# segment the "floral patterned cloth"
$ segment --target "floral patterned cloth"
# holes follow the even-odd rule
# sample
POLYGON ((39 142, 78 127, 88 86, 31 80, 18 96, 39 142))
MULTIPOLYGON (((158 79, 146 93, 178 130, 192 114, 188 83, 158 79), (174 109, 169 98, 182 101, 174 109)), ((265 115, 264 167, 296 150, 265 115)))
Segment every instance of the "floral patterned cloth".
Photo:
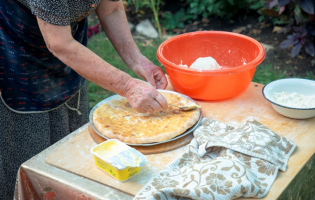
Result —
POLYGON ((285 172, 287 165, 288 159, 296 147, 295 143, 275 133, 260 123, 254 120, 248 120, 236 129, 221 122, 204 118, 200 126, 194 131, 194 138, 186 148, 184 153, 166 167, 158 174, 154 177, 139 191, 134 200, 147 199, 165 199, 169 200, 178 199, 203 199, 212 200, 235 199, 239 197, 247 197, 262 198, 267 194, 275 179, 279 169, 285 172))

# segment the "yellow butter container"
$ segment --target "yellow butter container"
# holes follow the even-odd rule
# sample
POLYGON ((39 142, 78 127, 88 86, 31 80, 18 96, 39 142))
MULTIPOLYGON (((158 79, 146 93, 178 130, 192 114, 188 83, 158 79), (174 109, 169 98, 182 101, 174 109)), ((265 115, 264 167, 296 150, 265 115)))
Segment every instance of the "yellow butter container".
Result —
POLYGON ((105 172, 119 181, 125 181, 140 172, 142 166, 146 164, 147 160, 143 154, 133 148, 132 148, 120 141, 115 139, 110 139, 96 146, 91 148, 91 152, 93 153, 96 166, 105 172))

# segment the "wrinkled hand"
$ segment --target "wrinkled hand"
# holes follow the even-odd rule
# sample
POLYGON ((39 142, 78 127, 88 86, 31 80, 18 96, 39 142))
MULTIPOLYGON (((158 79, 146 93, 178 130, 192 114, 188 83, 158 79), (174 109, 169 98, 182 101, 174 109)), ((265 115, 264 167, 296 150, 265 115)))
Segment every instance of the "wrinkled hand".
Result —
POLYGON ((154 87, 141 80, 132 78, 127 84, 126 91, 124 96, 125 96, 132 107, 136 110, 141 113, 145 113, 147 112, 152 113, 155 111, 163 110, 167 109, 168 106, 167 101, 154 87))
POLYGON ((157 89, 165 89, 167 85, 167 80, 162 69, 159 67, 155 65, 148 59, 145 56, 141 55, 137 57, 137 61, 132 67, 133 71, 140 77, 149 83, 157 89))

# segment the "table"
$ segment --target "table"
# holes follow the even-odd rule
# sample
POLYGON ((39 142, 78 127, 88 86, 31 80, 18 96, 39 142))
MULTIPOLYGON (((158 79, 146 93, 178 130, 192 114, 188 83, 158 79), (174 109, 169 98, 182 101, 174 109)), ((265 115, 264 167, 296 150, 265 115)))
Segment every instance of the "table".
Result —
MULTIPOLYGON (((315 139, 315 118, 303 120, 296 120, 287 118, 280 115, 273 110, 269 102, 264 99, 261 92, 263 85, 255 83, 251 83, 247 90, 235 98, 223 101, 197 101, 202 106, 203 116, 221 121, 232 126, 236 126, 250 116, 251 116, 279 134, 284 136, 293 141, 297 144, 297 148, 289 159, 287 172, 279 172, 277 178, 266 197, 264 199, 303 199, 312 199, 315 195, 315 183, 314 179, 315 169, 315 147, 314 143, 315 139)), ((131 199, 134 197, 107 186, 103 184, 66 171, 45 163, 45 158, 56 150, 65 143, 75 141, 72 139, 88 129, 86 124, 58 142, 32 158, 21 165, 18 175, 18 179, 15 193, 16 199, 26 197, 33 197, 33 199, 84 199, 88 200, 93 199, 106 199, 115 200, 131 199)), ((144 171, 149 172, 151 169, 151 177, 155 172, 165 167, 155 163, 155 168, 150 161, 155 155, 148 155, 149 163, 144 171)), ((172 158, 182 152, 183 147, 172 151, 158 155, 167 158, 172 158)), ((73 158, 64 158, 60 153, 60 161, 64 162, 73 163, 73 158)), ((79 168, 87 164, 76 160, 76 164, 79 168)), ((82 154, 90 155, 83 147, 82 154)), ((144 185, 147 179, 136 182, 144 185)), ((99 170, 99 176, 105 176, 103 172, 99 170)), ((172 159, 166 159, 164 164, 170 162, 172 159)), ((95 170, 92 166, 87 172, 95 170)), ((171 86, 166 89, 173 90, 171 86)), ((87 145, 86 149, 91 148, 87 145)), ((82 143, 89 141, 80 141, 82 143)), ((121 187, 125 186, 122 183, 121 187)), ((114 182, 116 180, 110 179, 114 182)))

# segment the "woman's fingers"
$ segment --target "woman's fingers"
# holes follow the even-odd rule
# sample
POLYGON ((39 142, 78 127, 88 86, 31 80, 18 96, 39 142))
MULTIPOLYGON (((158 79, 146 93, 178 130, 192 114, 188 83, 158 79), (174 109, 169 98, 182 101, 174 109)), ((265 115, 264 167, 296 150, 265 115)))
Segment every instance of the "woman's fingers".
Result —
POLYGON ((158 94, 155 98, 156 102, 160 105, 160 109, 166 110, 168 108, 168 104, 167 101, 164 96, 159 93, 158 94))
POLYGON ((137 79, 134 79, 132 84, 130 84, 125 96, 129 102, 132 107, 139 112, 143 113, 146 112, 152 113, 155 111, 165 110, 168 107, 166 99, 153 87, 145 82, 142 81, 137 79))

